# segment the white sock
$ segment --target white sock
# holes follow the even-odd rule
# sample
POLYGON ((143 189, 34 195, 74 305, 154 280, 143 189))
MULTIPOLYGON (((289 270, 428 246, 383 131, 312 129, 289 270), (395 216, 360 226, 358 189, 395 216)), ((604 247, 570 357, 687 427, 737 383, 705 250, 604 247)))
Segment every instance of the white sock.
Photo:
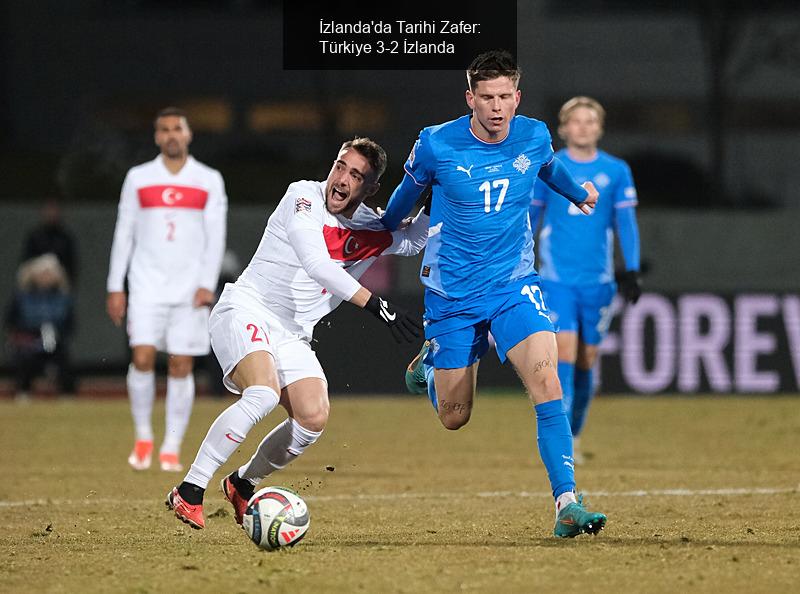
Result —
POLYGON ((298 424, 294 419, 289 418, 277 426, 264 438, 250 461, 241 467, 238 472, 240 477, 251 482, 255 486, 266 476, 277 470, 283 469, 321 436, 322 432, 311 431, 298 424))
POLYGON ((153 434, 151 418, 155 393, 155 375, 154 371, 143 372, 138 370, 131 364, 129 368, 126 380, 132 416, 134 421, 136 440, 153 441, 153 434))
POLYGON ((556 517, 562 508, 572 503, 576 503, 577 501, 574 491, 567 491, 558 496, 555 501, 556 513, 556 517))
POLYGON ((275 408, 279 401, 278 395, 272 388, 265 386, 251 386, 244 390, 240 399, 220 414, 210 428, 185 479, 185 481, 203 488, 207 487, 213 475, 230 457, 244 440, 249 431, 275 408))
POLYGON ((160 452, 179 454, 181 445, 190 419, 195 395, 195 386, 193 374, 190 374, 182 378, 168 377, 167 382, 166 405, 166 427, 164 440, 160 452))

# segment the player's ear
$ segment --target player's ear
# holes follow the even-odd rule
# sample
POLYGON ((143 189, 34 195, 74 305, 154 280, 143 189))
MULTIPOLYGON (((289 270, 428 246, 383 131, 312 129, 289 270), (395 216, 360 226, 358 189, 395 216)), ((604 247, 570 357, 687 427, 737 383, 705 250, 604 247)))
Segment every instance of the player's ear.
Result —
POLYGON ((375 183, 370 184, 366 191, 366 197, 370 197, 377 193, 380 188, 380 183, 376 181, 375 183))
POLYGON ((465 96, 466 102, 468 106, 471 110, 475 109, 475 105, 474 96, 471 90, 467 89, 465 92, 465 96))

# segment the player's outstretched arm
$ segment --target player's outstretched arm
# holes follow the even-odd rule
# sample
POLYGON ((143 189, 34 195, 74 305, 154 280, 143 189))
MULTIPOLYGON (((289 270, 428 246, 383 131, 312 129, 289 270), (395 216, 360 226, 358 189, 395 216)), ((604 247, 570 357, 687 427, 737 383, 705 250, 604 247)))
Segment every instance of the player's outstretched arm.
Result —
POLYGON ((389 328, 394 338, 397 343, 408 342, 414 342, 420 337, 423 330, 421 320, 404 309, 383 298, 372 294, 368 289, 361 287, 349 301, 354 304, 362 307, 371 313, 380 321, 389 328))
POLYGON ((589 181, 579 186, 566 167, 554 156, 548 164, 540 168, 537 176, 549 187, 569 200, 578 207, 585 214, 590 214, 596 204, 599 194, 593 184, 589 181))
POLYGON ((640 258, 639 235, 634 206, 624 206, 615 209, 615 225, 626 269, 619 277, 619 288, 626 301, 632 304, 637 302, 642 292, 639 276, 640 258))

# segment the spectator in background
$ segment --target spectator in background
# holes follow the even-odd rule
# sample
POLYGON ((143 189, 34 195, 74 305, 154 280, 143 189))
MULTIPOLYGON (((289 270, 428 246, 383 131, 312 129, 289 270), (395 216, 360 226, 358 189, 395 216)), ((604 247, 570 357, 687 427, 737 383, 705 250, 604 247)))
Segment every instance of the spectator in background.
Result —
POLYGON ((33 379, 47 364, 54 364, 57 370, 57 379, 61 394, 74 394, 74 380, 71 372, 67 344, 73 328, 73 301, 69 291, 69 283, 65 271, 55 255, 47 253, 25 262, 19 268, 17 289, 14 294, 6 316, 6 329, 13 363, 17 373, 17 400, 27 400, 33 379))
POLYGON ((25 239, 22 260, 24 262, 45 254, 54 254, 65 272, 70 284, 74 286, 77 278, 78 266, 76 251, 76 242, 73 236, 64 224, 61 209, 57 199, 49 198, 45 203, 41 211, 41 220, 38 225, 31 229, 25 239))

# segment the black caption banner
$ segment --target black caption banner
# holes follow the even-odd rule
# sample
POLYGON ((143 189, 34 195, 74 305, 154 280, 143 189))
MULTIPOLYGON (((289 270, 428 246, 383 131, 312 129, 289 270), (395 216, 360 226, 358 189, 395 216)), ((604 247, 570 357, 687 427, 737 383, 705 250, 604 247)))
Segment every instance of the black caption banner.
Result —
POLYGON ((457 3, 438 3, 431 0, 406 0, 390 5, 354 0, 343 5, 335 2, 305 2, 297 0, 283 0, 284 69, 465 69, 477 54, 492 49, 506 49, 516 56, 516 0, 464 1, 457 3))

